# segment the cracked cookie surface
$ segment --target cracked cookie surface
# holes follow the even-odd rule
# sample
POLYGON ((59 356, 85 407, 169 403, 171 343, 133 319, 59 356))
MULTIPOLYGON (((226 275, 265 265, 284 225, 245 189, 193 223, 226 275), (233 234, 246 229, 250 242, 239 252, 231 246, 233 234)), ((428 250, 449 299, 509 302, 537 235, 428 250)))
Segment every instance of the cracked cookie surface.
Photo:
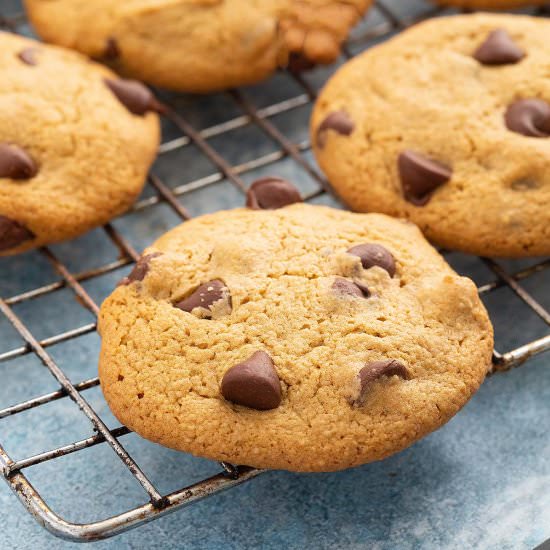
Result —
POLYGON ((305 471, 333 471, 388 457, 443 424, 467 402, 484 378, 491 362, 492 328, 471 280, 457 276, 411 223, 377 214, 355 214, 318 206, 298 204, 276 210, 237 209, 196 218, 170 231, 149 248, 132 274, 102 304, 99 325, 102 341, 99 371, 104 396, 118 419, 142 436, 167 446, 208 458, 261 467, 305 471))
POLYGON ((2 32, 0 36, 0 62, 4 75, 0 88, 0 255, 14 254, 31 248, 77 236, 92 228, 105 223, 128 208, 140 192, 144 184, 147 170, 155 155, 159 139, 158 116, 149 112, 139 115, 131 114, 125 104, 127 83, 102 66, 91 62, 77 53, 2 32), (119 85, 122 100, 108 87, 119 85))
POLYGON ((519 15, 477 14, 435 19, 415 26, 382 45, 373 48, 344 65, 330 80, 318 99, 312 118, 311 129, 316 157, 337 192, 353 210, 381 212, 410 219, 420 227, 430 240, 442 246, 482 255, 507 256, 533 256, 550 254, 550 94, 548 37, 550 30, 550 20, 519 15))
POLYGON ((25 4, 34 27, 45 40, 76 49, 93 57, 109 61, 117 71, 159 86, 182 91, 205 92, 258 82, 289 62, 304 63, 329 63, 336 59, 348 32, 370 5, 370 0, 129 0, 123 2, 75 0, 26 0, 25 4))

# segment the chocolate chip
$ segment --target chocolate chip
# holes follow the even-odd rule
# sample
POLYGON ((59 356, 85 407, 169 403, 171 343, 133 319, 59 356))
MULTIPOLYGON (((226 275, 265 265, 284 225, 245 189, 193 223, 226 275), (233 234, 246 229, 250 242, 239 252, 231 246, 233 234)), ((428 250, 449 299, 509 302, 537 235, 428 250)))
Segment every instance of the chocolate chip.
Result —
POLYGON ((401 362, 392 359, 370 362, 359 371, 358 377, 360 384, 360 389, 358 397, 355 399, 354 403, 359 405, 363 403, 369 386, 375 381, 382 377, 398 376, 405 380, 409 380, 411 376, 408 370, 401 362))
POLYGON ((405 197, 410 202, 418 206, 424 205, 429 201, 434 190, 441 185, 447 182, 452 176, 452 170, 448 167, 440 163, 420 154, 410 150, 406 150, 399 155, 398 162, 399 173, 405 197))
POLYGON ((104 81, 109 88, 122 104, 132 113, 138 115, 142 115, 149 111, 159 111, 163 109, 152 93, 145 85, 138 81, 126 79, 105 79, 104 81))
POLYGON ((28 65, 33 66, 37 65, 37 61, 36 56, 37 48, 25 48, 18 53, 17 56, 22 62, 28 65))
POLYGON ((334 291, 338 294, 349 296, 355 296, 363 298, 368 298, 371 294, 367 286, 361 283, 355 283, 346 279, 342 278, 336 278, 331 287, 334 291))
POLYGON ((29 179, 35 176, 37 172, 37 168, 36 164, 30 156, 19 146, 6 143, 0 143, 0 177, 15 179, 29 179))
POLYGON ((520 61, 526 55, 512 39, 506 30, 502 29, 498 29, 491 32, 483 43, 478 47, 473 56, 476 60, 485 65, 497 65, 514 64, 520 61))
POLYGON ((281 391, 280 382, 272 360, 268 354, 263 351, 256 351, 249 359, 230 368, 223 377, 221 385, 221 393, 225 399, 234 403, 258 410, 267 410, 277 408, 281 401, 281 391))
POLYGON ((316 141, 318 146, 322 149, 326 143, 326 135, 329 130, 333 130, 339 134, 348 136, 352 134, 355 126, 353 122, 345 111, 341 110, 341 111, 332 112, 326 117, 317 129, 317 137, 316 141))
POLYGON ((121 280, 118 286, 131 284, 133 282, 143 281, 148 272, 150 265, 149 265, 151 260, 162 255, 160 252, 156 252, 141 256, 136 263, 136 264, 128 276, 121 280))
POLYGON ((7 217, 0 215, 0 251, 4 251, 17 246, 28 240, 35 238, 35 235, 21 223, 7 217))
POLYGON ((509 106, 505 114, 505 120, 507 128, 512 131, 530 137, 536 137, 541 138, 550 136, 550 104, 540 99, 524 99, 516 101, 509 106))
POLYGON ((246 206, 253 209, 277 209, 295 203, 303 201, 299 192, 290 182, 283 179, 275 177, 266 177, 258 180, 252 183, 247 192, 246 201, 246 206))
POLYGON ((109 37, 106 41, 104 50, 103 55, 103 60, 113 60, 117 59, 120 55, 120 49, 117 42, 115 38, 109 37))
POLYGON ((356 245, 348 250, 347 253, 357 256, 361 259, 362 266, 366 269, 376 266, 386 270, 391 277, 395 276, 396 266, 394 257, 386 248, 381 245, 373 243, 366 243, 364 244, 356 245))
POLYGON ((309 59, 301 52, 291 52, 289 56, 288 61, 287 67, 290 72, 295 74, 310 70, 314 68, 317 65, 309 59))
POLYGON ((199 286, 193 293, 186 298, 175 304, 176 307, 186 312, 191 312, 196 308, 202 308, 210 313, 205 314, 205 318, 211 318, 211 314, 210 309, 214 304, 223 299, 228 299, 230 304, 231 302, 230 292, 226 285, 221 280, 213 280, 199 286))

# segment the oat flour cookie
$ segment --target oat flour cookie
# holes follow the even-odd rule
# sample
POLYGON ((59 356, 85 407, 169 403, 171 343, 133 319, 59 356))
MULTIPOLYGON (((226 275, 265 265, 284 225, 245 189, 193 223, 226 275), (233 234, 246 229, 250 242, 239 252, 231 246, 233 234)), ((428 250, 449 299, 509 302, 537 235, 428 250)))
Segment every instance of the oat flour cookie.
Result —
POLYGON ((279 68, 290 64, 297 67, 315 63, 328 63, 334 61, 348 32, 370 5, 371 0, 193 0, 127 0, 120 2, 105 0, 26 0, 25 4, 34 27, 44 39, 110 62, 120 72, 160 86, 181 91, 206 92, 260 81, 279 68))
POLYGON ((167 233, 147 250, 134 270, 102 305, 99 324, 102 342, 99 372, 104 395, 117 418, 141 435, 163 445, 213 459, 260 467, 307 471, 327 471, 345 468, 390 456, 443 424, 464 405, 481 383, 491 363, 492 328, 472 282, 455 274, 411 223, 376 214, 354 214, 324 207, 297 204, 276 210, 237 209, 196 218, 167 233))
POLYGON ((359 211, 376 211, 411 219, 435 242, 443 246, 483 255, 522 256, 550 254, 550 50, 548 46, 550 20, 525 16, 479 14, 436 19, 418 25, 380 46, 374 48, 347 63, 331 79, 319 97, 312 119, 312 137, 318 161, 337 191, 352 209, 359 211))
POLYGON ((0 85, 0 255, 13 254, 38 246, 74 237, 94 227, 105 223, 128 208, 142 189, 147 170, 155 155, 159 139, 158 117, 150 111, 157 106, 150 92, 141 84, 120 79, 110 71, 73 52, 40 43, 7 33, 0 33, 0 63, 4 76, 0 85))

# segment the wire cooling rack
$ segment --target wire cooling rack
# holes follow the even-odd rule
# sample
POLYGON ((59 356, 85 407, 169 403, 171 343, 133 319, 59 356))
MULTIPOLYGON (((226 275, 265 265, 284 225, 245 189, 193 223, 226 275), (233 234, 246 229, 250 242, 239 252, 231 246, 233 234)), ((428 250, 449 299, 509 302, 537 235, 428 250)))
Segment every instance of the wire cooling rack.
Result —
MULTIPOLYGON (((100 383, 97 377, 73 383, 47 350, 96 331, 96 323, 83 324, 40 340, 13 308, 44 296, 56 297, 62 289, 71 289, 81 306, 96 316, 99 307, 82 284, 129 266, 140 256, 127 238, 110 223, 103 228, 103 235, 118 249, 119 259, 82 272, 74 272, 48 247, 38 251, 57 273, 57 280, 18 294, 0 297, 0 322, 3 316, 12 324, 24 345, 0 352, 0 363, 14 360, 33 353, 43 364, 59 384, 57 390, 22 401, 0 410, 0 442, 3 438, 2 420, 62 399, 72 399, 92 425, 93 435, 77 441, 17 459, 12 458, 0 443, 0 463, 4 479, 35 519, 55 535, 71 540, 88 541, 109 537, 191 504, 210 495, 248 481, 263 472, 253 468, 222 463, 218 474, 167 494, 160 492, 119 440, 131 431, 122 425, 110 430, 83 394, 100 383), (123 513, 89 523, 77 524, 66 521, 52 510, 24 473, 26 469, 48 463, 97 445, 104 445, 111 448, 149 497, 123 513)), ((303 197, 310 202, 331 192, 328 184, 308 155, 310 144, 307 140, 296 142, 273 124, 273 116, 291 114, 315 100, 319 86, 311 83, 307 74, 287 73, 300 93, 260 107, 242 90, 229 90, 224 97, 231 105, 230 111, 238 114, 222 122, 199 130, 177 111, 178 101, 195 102, 200 110, 200 99, 187 96, 168 96, 159 92, 170 106, 163 122, 171 125, 172 133, 161 145, 158 160, 148 182, 154 192, 137 202, 128 215, 136 215, 158 204, 166 204, 183 222, 192 216, 183 205, 187 194, 227 180, 243 195, 246 191, 245 176, 255 170, 271 166, 284 159, 289 159, 296 169, 304 171, 316 186, 303 197), (211 144, 217 139, 228 140, 231 130, 254 126, 277 145, 276 150, 235 165, 211 144), (163 172, 163 160, 169 153, 194 146, 198 153, 191 162, 207 159, 215 170, 200 178, 170 186, 157 175, 163 172)), ((404 15, 386 0, 376 2, 367 20, 350 39, 344 49, 343 60, 422 19, 440 14, 444 10, 424 4, 414 16, 404 15)), ((537 316, 550 328, 550 312, 525 289, 523 282, 550 267, 550 259, 537 261, 520 270, 511 270, 502 262, 481 258, 492 274, 491 280, 477 288, 482 296, 506 286, 537 316)), ((530 357, 550 349, 550 329, 544 336, 515 348, 501 352, 494 350, 493 372, 506 370, 521 365, 530 357)), ((0 24, 9 31, 29 33, 24 14, 6 15, 0 13, 0 24)), ((540 8, 532 13, 544 15, 544 8, 540 8)))

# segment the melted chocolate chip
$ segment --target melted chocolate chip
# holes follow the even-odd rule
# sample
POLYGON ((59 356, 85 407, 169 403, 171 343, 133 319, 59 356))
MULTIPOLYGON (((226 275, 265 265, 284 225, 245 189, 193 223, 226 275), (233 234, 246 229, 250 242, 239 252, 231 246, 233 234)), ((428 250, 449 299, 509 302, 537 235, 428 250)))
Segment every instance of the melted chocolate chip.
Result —
POLYGON ((508 108, 505 114, 505 120, 507 128, 512 131, 530 137, 537 137, 539 138, 550 137, 550 104, 540 99, 524 99, 513 102, 508 108))
POLYGON ((126 79, 105 79, 104 82, 123 105, 132 113, 138 115, 143 115, 149 111, 161 111, 161 106, 155 98, 153 94, 145 85, 138 81, 126 79))
POLYGON ((17 246, 28 240, 32 240, 35 236, 32 232, 19 222, 4 216, 0 215, 0 251, 4 251, 17 246))
POLYGON ((215 303, 223 299, 228 299, 231 304, 231 300, 229 290, 225 284, 219 280, 213 280, 199 286, 193 293, 186 298, 175 304, 176 307, 186 312, 191 312, 196 308, 202 308, 210 312, 205 315, 205 318, 211 318, 211 314, 210 309, 215 303))
POLYGON ((405 380, 409 380, 411 376, 408 370, 401 362, 392 359, 370 362, 359 371, 358 377, 360 384, 360 388, 359 395, 355 401, 355 404, 362 404, 364 401, 369 387, 373 382, 382 377, 398 376, 405 380))
POLYGON ((525 53, 513 40, 506 30, 502 29, 498 29, 491 32, 483 43, 478 47, 473 56, 476 60, 485 65, 496 65, 515 64, 525 57, 525 53))
POLYGON ((272 360, 268 354, 263 351, 256 351, 249 359, 230 368, 223 377, 221 385, 221 393, 225 399, 234 403, 258 410, 267 410, 277 408, 281 401, 281 391, 280 382, 272 360))
POLYGON ((348 136, 352 134, 355 126, 353 122, 345 111, 341 110, 341 111, 332 112, 326 117, 317 129, 317 137, 316 141, 318 146, 322 149, 326 143, 326 135, 329 130, 333 130, 339 134, 348 136))
POLYGON ((396 266, 394 257, 386 248, 381 245, 373 243, 366 243, 364 244, 356 245, 348 250, 347 253, 357 256, 361 259, 362 266, 366 269, 376 266, 386 270, 391 277, 395 276, 396 266))
POLYGON ((120 281, 119 286, 124 285, 128 285, 135 282, 143 281, 148 272, 150 265, 151 260, 162 255, 160 252, 155 252, 150 254, 144 255, 139 258, 129 275, 120 281))
POLYGON ((30 156, 23 149, 18 146, 6 143, 0 143, 0 177, 14 179, 29 179, 35 176, 37 172, 37 168, 36 164, 30 156))
POLYGON ((399 155, 398 162, 399 173, 405 197, 410 202, 418 206, 423 206, 429 201, 434 190, 449 180, 452 176, 452 170, 448 167, 440 163, 420 154, 410 150, 406 150, 399 155))
POLYGON ((113 60, 117 59, 120 55, 120 49, 117 42, 115 38, 109 37, 106 41, 104 50, 102 58, 105 60, 113 60))
POLYGON ((301 52, 291 52, 289 56, 288 61, 287 67, 290 72, 295 74, 310 70, 314 68, 316 64, 310 60, 301 52))
POLYGON ((283 179, 274 177, 267 177, 253 182, 247 192, 246 201, 246 206, 253 209, 277 209, 295 203, 303 201, 299 192, 290 182, 283 179))
POLYGON ((25 48, 18 53, 17 56, 22 62, 30 66, 36 66, 37 64, 36 54, 37 50, 36 48, 25 48))
POLYGON ((332 290, 341 295, 361 297, 362 298, 368 298, 371 294, 367 286, 361 283, 355 283, 346 279, 342 278, 336 278, 332 285, 332 290))

